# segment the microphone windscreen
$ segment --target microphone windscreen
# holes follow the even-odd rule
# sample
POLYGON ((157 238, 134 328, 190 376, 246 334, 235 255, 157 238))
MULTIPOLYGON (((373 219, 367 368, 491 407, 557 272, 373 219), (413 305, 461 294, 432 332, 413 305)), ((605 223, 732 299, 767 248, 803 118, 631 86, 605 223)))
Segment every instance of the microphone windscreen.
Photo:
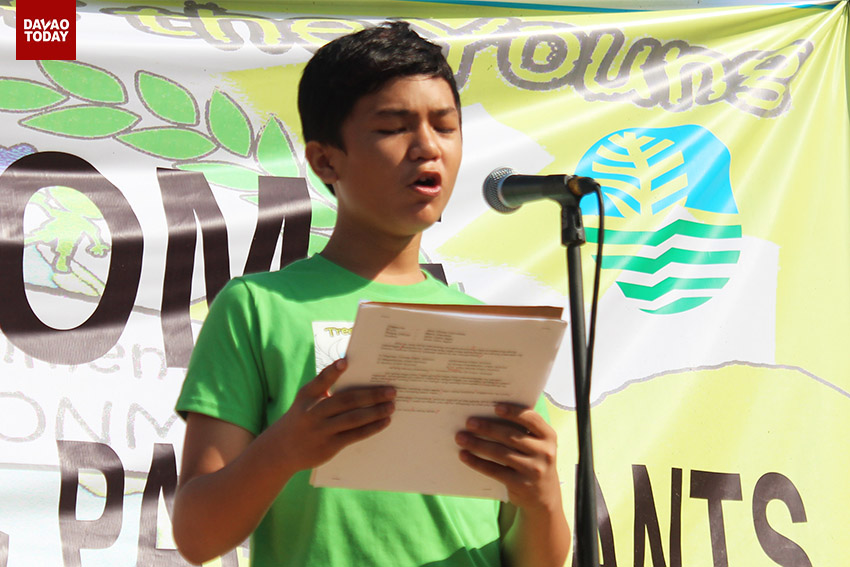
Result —
POLYGON ((501 193, 501 185, 503 180, 508 177, 517 173, 512 168, 502 167, 494 170, 488 175, 483 184, 483 192, 485 200, 490 207, 499 212, 506 213, 515 211, 518 207, 511 207, 504 203, 501 193))

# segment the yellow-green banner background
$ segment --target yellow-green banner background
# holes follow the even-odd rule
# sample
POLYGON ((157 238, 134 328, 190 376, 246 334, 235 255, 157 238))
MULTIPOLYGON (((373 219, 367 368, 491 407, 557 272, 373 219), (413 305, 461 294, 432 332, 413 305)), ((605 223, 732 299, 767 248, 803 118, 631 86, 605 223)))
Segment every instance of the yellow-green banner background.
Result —
MULTIPOLYGON (((1 265, 6 274, 20 272, 32 310, 50 327, 24 337, 4 310, 0 327, 0 565, 181 565, 170 538, 166 497, 143 503, 149 473, 174 469, 155 445, 180 457, 183 427, 172 411, 186 364, 166 341, 161 320, 169 229, 157 167, 204 172, 228 227, 229 275, 242 273, 257 218, 258 175, 308 178, 312 206, 309 253, 322 248, 333 222, 335 202, 304 167, 294 91, 310 52, 333 37, 390 18, 406 18, 421 33, 444 46, 460 85, 464 117, 464 163, 449 210, 423 241, 423 261, 442 265, 449 282, 488 302, 566 305, 566 275, 557 204, 534 202, 507 216, 488 209, 481 196, 480 183, 493 168, 506 165, 527 174, 578 173, 598 178, 606 193, 606 236, 592 393, 595 465, 600 489, 601 560, 605 566, 838 566, 850 558, 850 442, 850 359, 846 354, 850 306, 850 115, 848 111, 848 4, 731 6, 652 11, 536 4, 421 2, 353 2, 90 4, 77 6, 77 63, 14 61, 15 2, 1 2, 0 171, 39 154, 62 152, 86 161, 122 192, 139 223, 136 237, 144 242, 138 287, 120 335, 99 353, 63 334, 91 316, 106 287, 114 226, 70 178, 36 194, 25 208, 22 238, 7 225, 0 227, 0 246, 21 245, 24 260, 1 265), (81 474, 78 499, 67 526, 60 530, 61 471, 71 470, 64 440, 108 446, 124 469, 123 499, 109 509, 104 474, 81 474), (101 545, 80 543, 81 519, 108 533, 101 545)), ((545 390, 560 440, 559 462, 568 518, 572 516, 577 441, 568 343, 545 390)), ((589 242, 582 249, 585 291, 591 289, 599 213, 594 203, 583 200, 589 242)), ((195 333, 207 310, 200 242, 187 312, 195 333)), ((220 561, 223 565, 248 564, 243 548, 220 561)), ((14 192, 16 184, 3 174, 0 190, 14 192)))

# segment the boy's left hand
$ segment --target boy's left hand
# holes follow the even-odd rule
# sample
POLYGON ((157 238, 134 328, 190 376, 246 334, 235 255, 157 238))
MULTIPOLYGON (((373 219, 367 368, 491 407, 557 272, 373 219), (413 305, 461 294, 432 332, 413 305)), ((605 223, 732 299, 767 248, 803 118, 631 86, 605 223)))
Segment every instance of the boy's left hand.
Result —
POLYGON ((541 507, 551 509, 555 506, 560 507, 561 489, 556 468, 557 437, 555 432, 537 412, 530 408, 513 404, 501 403, 496 405, 497 418, 473 417, 467 420, 467 429, 456 434, 456 443, 463 449, 460 453, 460 459, 471 468, 499 481, 507 487, 510 502, 519 508, 530 510, 541 507))

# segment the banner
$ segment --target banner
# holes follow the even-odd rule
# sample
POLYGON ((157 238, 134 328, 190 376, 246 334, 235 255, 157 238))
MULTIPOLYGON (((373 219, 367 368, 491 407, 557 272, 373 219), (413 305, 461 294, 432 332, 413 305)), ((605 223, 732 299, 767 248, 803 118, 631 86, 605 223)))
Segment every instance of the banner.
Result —
MULTIPOLYGON (((74 24, 76 61, 16 59, 16 5, 0 0, 0 290, 0 567, 186 565, 172 544, 170 519, 184 428, 173 408, 208 302, 231 276, 272 269, 321 250, 334 226, 336 201, 306 165, 295 99, 300 73, 313 52, 330 39, 391 18, 407 18, 418 32, 443 46, 458 80, 463 108, 464 160, 452 200, 440 223, 424 234, 421 261, 468 293, 490 303, 566 305, 566 271, 557 204, 541 200, 506 216, 488 209, 480 184, 496 166, 531 174, 577 173, 597 179, 604 190, 604 244, 592 396, 601 563, 605 566, 840 566, 850 555, 850 449, 850 362, 844 352, 850 312, 850 161, 848 4, 734 6, 647 12, 526 4, 447 2, 287 2, 284 8, 268 3, 78 3, 74 24)), ((572 524, 577 451, 570 342, 566 342, 545 391, 559 434, 559 464, 567 516, 572 524)), ((595 200, 581 201, 588 243, 582 247, 584 286, 589 303, 601 214, 595 200)), ((247 543, 212 564, 247 565, 247 543)))

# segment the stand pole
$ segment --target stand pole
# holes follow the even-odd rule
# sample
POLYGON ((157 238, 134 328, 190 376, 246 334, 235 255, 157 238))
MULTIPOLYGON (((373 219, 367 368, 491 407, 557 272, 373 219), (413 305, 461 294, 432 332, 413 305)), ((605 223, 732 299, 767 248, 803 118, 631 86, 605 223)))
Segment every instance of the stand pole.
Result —
POLYGON ((577 199, 572 202, 561 200, 562 230, 562 243, 566 248, 571 325, 578 440, 578 463, 575 500, 576 504, 574 565, 581 567, 599 567, 598 534, 595 495, 596 484, 593 464, 590 413, 590 379, 587 373, 588 365, 584 310, 584 300, 580 246, 586 242, 580 207, 577 199))

